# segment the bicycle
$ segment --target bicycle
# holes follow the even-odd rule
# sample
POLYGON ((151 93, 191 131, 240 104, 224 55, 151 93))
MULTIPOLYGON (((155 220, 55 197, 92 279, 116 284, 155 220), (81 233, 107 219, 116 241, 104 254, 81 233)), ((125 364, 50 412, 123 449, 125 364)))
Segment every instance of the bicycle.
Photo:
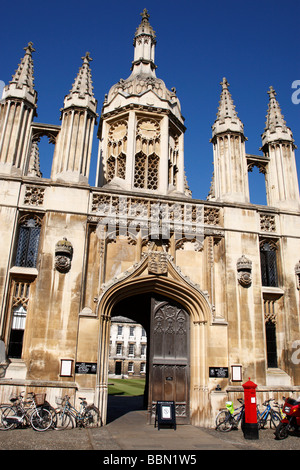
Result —
MULTIPOLYGON (((277 408, 277 412, 279 415, 281 420, 285 418, 286 416, 286 415, 283 411, 284 404, 281 404, 281 406, 278 402, 274 402, 274 406, 277 408)), ((285 397, 283 397, 284 402, 285 401, 285 397)))
POLYGON ((24 399, 22 391, 21 394, 10 399, 12 405, 4 404, 0 406, 0 430, 10 430, 17 427, 30 425, 36 431, 40 431, 40 432, 48 430, 51 426, 53 421, 51 412, 44 406, 45 400, 45 394, 34 394, 33 392, 29 392, 28 397, 24 399))
POLYGON ((228 432, 234 429, 238 429, 239 424, 243 418, 244 414, 245 405, 243 399, 239 398, 238 401, 243 405, 235 410, 231 401, 226 403, 226 408, 219 411, 216 418, 216 430, 223 432, 228 432))
POLYGON ((269 422, 270 428, 276 429, 275 428, 277 427, 281 420, 280 414, 272 408, 270 402, 275 400, 273 399, 269 399, 264 402, 263 405, 266 408, 261 412, 260 413, 258 406, 257 409, 257 418, 258 428, 260 429, 264 429, 267 424, 268 420, 269 422))
POLYGON ((79 397, 80 401, 80 407, 79 412, 75 407, 70 404, 70 396, 66 395, 62 398, 56 396, 56 402, 60 407, 56 409, 56 417, 54 425, 54 430, 63 430, 72 427, 73 429, 75 423, 76 427, 97 427, 99 424, 102 425, 99 409, 93 404, 88 406, 85 398, 79 397))

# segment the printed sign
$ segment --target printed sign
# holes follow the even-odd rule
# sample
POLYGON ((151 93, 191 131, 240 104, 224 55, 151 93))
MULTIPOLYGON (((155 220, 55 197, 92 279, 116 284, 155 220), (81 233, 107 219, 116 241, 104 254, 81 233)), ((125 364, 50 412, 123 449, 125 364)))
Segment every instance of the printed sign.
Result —
POLYGON ((167 425, 176 429, 175 405, 175 401, 158 401, 156 407, 155 428, 157 422, 158 426, 158 430, 159 430, 161 425, 167 425))
POLYGON ((209 367, 209 377, 212 378, 228 378, 228 367, 209 367))
POLYGON ((78 362, 75 365, 75 373, 80 374, 96 374, 97 370, 97 363, 78 362))

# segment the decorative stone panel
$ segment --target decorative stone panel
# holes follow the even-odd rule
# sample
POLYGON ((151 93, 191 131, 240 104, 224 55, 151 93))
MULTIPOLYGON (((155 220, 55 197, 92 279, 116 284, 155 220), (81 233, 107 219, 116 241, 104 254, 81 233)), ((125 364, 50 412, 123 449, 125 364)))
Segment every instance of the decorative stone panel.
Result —
POLYGON ((276 230, 275 216, 274 215, 266 214, 260 214, 260 229, 261 231, 270 232, 275 232, 276 230))
POLYGON ((38 187, 34 186, 26 186, 24 200, 24 204, 27 205, 41 206, 44 202, 44 196, 45 188, 38 187))

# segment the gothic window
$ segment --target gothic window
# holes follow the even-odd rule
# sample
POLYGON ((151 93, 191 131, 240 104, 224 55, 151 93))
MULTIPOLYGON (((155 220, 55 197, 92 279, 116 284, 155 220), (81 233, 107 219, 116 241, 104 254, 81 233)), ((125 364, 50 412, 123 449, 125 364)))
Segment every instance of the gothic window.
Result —
POLYGON ((24 331, 25 329, 26 319, 29 296, 30 282, 22 282, 14 281, 13 284, 11 306, 11 322, 9 342, 8 353, 8 357, 15 358, 21 358, 22 352, 24 331))
POLYGON ((156 190, 158 187, 158 172, 159 158, 157 155, 153 154, 148 157, 148 168, 147 189, 156 190))
POLYGON ((126 155, 122 153, 116 158, 114 156, 110 156, 108 160, 107 161, 107 182, 109 182, 116 176, 122 179, 125 179, 126 165, 126 155))
POLYGON ((114 178, 115 174, 115 158, 112 156, 111 155, 107 161, 107 182, 109 182, 114 178))
POLYGON ((40 235, 41 222, 39 218, 34 215, 29 215, 31 216, 26 216, 21 219, 19 227, 19 233, 17 246, 17 250, 15 262, 15 266, 26 267, 34 267, 36 266, 38 251, 40 235))
POLYGON ((142 152, 135 156, 135 166, 134 183, 134 187, 143 189, 145 186, 145 178, 146 154, 145 156, 142 152))
POLYGON ((277 356, 276 335, 276 325, 273 321, 269 321, 265 323, 266 329, 266 335, 267 357, 267 362, 268 368, 277 368, 277 356))
POLYGON ((117 159, 117 177, 124 179, 125 179, 126 163, 126 157, 124 154, 120 154, 117 159))
POLYGON ((260 244, 261 273, 262 279, 262 286, 278 287, 277 261, 277 247, 275 242, 271 240, 263 240, 260 244))
POLYGON ((277 320, 275 309, 275 304, 276 306, 275 300, 266 300, 265 298, 264 303, 265 329, 266 337, 267 362, 268 368, 278 368, 277 359, 277 350, 276 329, 276 318, 277 320))
POLYGON ((141 152, 135 156, 135 168, 134 183, 134 187, 143 189, 156 190, 158 187, 158 176, 159 162, 159 158, 156 154, 152 154, 147 157, 143 152, 141 152))

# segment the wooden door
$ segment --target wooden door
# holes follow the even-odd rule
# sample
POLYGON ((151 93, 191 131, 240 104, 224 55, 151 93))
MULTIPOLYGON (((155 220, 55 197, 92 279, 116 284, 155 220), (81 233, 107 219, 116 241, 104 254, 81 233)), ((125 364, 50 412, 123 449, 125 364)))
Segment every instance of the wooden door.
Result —
POLYGON ((149 356, 149 402, 151 413, 151 422, 153 422, 157 401, 175 401, 176 421, 179 424, 186 424, 190 422, 189 413, 189 376, 190 372, 189 363, 189 317, 185 310, 178 304, 171 300, 156 298, 152 298, 151 307, 150 347, 149 356))

